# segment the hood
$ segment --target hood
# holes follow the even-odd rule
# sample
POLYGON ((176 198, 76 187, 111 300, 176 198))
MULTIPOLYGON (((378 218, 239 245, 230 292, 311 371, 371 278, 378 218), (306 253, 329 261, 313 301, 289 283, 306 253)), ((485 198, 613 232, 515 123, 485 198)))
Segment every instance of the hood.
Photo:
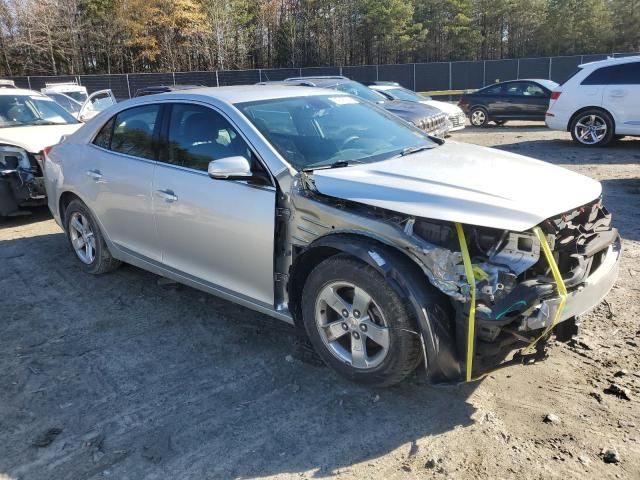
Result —
POLYGON ((374 163, 335 169, 317 170, 312 174, 319 193, 413 216, 516 231, 528 230, 544 220, 592 201, 601 195, 601 186, 599 182, 569 170, 523 156, 489 148, 454 142, 448 142, 441 146, 414 154, 374 163))
POLYGON ((390 101, 386 101, 380 105, 386 110, 406 120, 415 122, 427 117, 442 113, 440 110, 431 106, 415 102, 411 102, 399 100, 394 100, 390 101))
POLYGON ((7 144, 20 147, 31 153, 38 153, 48 146, 54 145, 58 143, 63 135, 68 135, 76 131, 83 124, 79 124, 23 126, 0 128, 0 144, 7 144))
POLYGON ((419 103, 430 106, 442 111, 449 115, 455 115, 463 113, 461 108, 454 104, 446 102, 434 100, 426 100, 419 103))

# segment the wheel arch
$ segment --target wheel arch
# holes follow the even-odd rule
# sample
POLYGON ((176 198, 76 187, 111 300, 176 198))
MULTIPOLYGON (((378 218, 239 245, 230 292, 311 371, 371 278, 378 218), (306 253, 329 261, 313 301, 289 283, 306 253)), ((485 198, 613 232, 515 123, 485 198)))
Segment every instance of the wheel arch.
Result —
POLYGON ((58 200, 58 210, 62 227, 65 228, 65 216, 66 210, 68 206, 72 201, 76 199, 82 201, 86 206, 86 202, 83 201, 82 198, 75 193, 71 191, 64 191, 60 196, 58 200))
POLYGON ((365 234, 343 233, 335 233, 319 238, 313 242, 298 255, 291 267, 288 283, 289 307, 296 325, 302 326, 301 313, 301 305, 302 293, 307 277, 315 267, 328 258, 337 255, 345 254, 360 260, 377 270, 385 280, 410 306, 418 324, 427 361, 430 379, 435 382, 442 381, 449 381, 460 376, 460 363, 455 352, 455 336, 452 330, 454 321, 453 315, 444 322, 442 315, 450 306, 448 298, 432 285, 418 264, 402 251, 365 234))

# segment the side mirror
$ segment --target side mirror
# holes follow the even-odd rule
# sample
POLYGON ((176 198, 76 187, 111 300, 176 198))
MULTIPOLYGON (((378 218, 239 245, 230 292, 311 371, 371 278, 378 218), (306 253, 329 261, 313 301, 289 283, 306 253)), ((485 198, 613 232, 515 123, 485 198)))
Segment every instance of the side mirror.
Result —
POLYGON ((208 165, 208 175, 214 179, 239 180, 250 180, 253 176, 249 162, 244 156, 232 156, 211 161, 208 165))

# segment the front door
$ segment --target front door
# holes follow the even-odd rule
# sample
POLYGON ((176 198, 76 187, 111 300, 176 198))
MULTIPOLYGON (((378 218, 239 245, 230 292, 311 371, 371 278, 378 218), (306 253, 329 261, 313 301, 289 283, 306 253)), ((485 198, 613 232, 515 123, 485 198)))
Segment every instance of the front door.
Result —
POLYGON ((240 155, 252 160, 255 169, 263 168, 243 139, 224 117, 210 107, 196 104, 176 103, 168 107, 169 122, 166 131, 166 145, 161 150, 161 156, 153 179, 153 202, 162 254, 162 263, 168 267, 205 282, 210 286, 268 304, 273 306, 274 260, 275 189, 270 185, 230 180, 214 180, 207 175, 209 161, 240 155))

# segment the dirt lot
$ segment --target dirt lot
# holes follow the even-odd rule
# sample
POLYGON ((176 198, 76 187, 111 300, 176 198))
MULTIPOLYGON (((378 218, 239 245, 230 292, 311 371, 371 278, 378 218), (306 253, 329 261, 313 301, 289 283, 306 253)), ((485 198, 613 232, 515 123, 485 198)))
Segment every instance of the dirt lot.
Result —
POLYGON ((549 359, 539 364, 504 369, 473 385, 429 387, 419 373, 398 387, 377 391, 348 384, 327 368, 301 362, 293 329, 266 317, 186 287, 157 284, 158 277, 128 265, 102 278, 82 275, 62 233, 44 210, 31 217, 0 224, 0 455, 0 479, 88 479, 321 478, 335 476, 346 478, 640 478, 640 140, 624 140, 605 150, 587 150, 574 146, 567 135, 533 125, 521 124, 485 130, 469 129, 454 136, 456 140, 501 148, 566 166, 603 182, 605 199, 624 238, 625 253, 619 280, 606 302, 584 318, 583 341, 575 346, 552 344, 549 359), (620 463, 604 463, 602 449, 616 448, 620 463), (605 393, 613 382, 622 388, 628 399, 605 393), (557 415, 557 422, 544 422, 546 414, 557 415))

